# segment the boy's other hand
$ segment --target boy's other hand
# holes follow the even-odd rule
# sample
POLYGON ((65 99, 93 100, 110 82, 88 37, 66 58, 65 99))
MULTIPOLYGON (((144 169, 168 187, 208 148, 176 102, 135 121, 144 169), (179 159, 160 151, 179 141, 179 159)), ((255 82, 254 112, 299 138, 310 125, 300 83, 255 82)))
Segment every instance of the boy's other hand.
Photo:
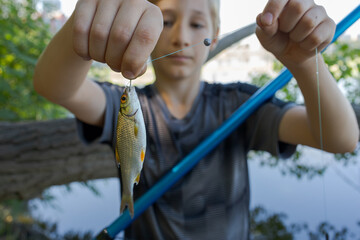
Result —
POLYGON ((79 0, 75 8, 73 15, 73 46, 75 52, 86 60, 92 59, 109 65, 112 70, 122 73, 127 79, 133 79, 143 74, 146 70, 146 62, 155 46, 163 28, 163 23, 162 14, 159 8, 145 0, 79 0))
POLYGON ((330 43, 334 34, 336 25, 332 19, 327 14, 323 7, 315 4, 313 0, 269 0, 262 13, 257 16, 257 25, 256 34, 260 42, 266 50, 271 52, 285 65, 294 65, 301 64, 315 55, 316 48, 320 51, 330 43))

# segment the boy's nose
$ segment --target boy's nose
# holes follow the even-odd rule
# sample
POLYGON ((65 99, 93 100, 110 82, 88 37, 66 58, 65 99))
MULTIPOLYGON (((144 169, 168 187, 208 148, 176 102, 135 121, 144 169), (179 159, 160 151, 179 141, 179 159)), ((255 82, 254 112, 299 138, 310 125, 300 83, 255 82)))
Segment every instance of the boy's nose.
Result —
POLYGON ((190 46, 190 40, 189 33, 189 29, 187 29, 185 24, 180 23, 176 23, 173 29, 172 38, 172 43, 177 47, 186 47, 190 46))

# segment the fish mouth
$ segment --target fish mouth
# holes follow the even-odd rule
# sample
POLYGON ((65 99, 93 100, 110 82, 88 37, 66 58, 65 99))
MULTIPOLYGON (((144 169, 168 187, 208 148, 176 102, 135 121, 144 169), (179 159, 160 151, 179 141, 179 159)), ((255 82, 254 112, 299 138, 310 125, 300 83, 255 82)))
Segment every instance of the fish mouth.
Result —
POLYGON ((135 112, 130 114, 126 114, 121 111, 121 114, 126 117, 129 118, 134 117, 138 111, 138 110, 137 108, 135 112))

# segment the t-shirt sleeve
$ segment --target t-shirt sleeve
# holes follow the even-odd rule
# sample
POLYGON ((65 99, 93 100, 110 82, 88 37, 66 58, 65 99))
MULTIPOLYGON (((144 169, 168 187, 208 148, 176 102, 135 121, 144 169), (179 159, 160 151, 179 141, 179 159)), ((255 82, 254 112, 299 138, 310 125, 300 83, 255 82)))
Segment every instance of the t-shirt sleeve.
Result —
POLYGON ((76 118, 77 126, 77 130, 80 138, 85 144, 89 144, 95 142, 106 144, 109 144, 112 148, 114 145, 114 138, 116 123, 117 115, 119 110, 120 104, 119 100, 123 91, 123 88, 119 86, 106 82, 96 82, 103 90, 105 94, 106 98, 106 106, 105 113, 104 124, 103 128, 87 124, 80 120, 76 118))
MULTIPOLYGON (((291 102, 286 102, 282 101, 275 97, 273 97, 264 104, 247 119, 245 123, 245 136, 247 148, 248 151, 255 150, 266 151, 275 156, 282 158, 287 158, 291 156, 296 150, 296 145, 285 143, 280 141, 278 137, 279 128, 281 120, 284 115, 288 110, 297 105, 291 102)), ((257 87, 249 85, 247 85, 248 91, 251 94, 257 90, 257 87)))

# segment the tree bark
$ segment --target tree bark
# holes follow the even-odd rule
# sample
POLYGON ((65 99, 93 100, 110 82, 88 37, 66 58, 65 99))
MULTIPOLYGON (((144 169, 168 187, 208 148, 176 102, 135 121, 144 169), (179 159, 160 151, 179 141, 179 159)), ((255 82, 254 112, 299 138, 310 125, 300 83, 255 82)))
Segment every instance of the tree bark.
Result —
POLYGON ((32 122, 14 123, 0 123, 0 200, 15 198, 20 199, 30 199, 38 196, 47 188, 54 185, 60 185, 78 181, 116 177, 117 173, 113 154, 108 146, 97 144, 87 146, 81 143, 77 135, 75 121, 74 119, 63 119, 59 120, 32 122))

